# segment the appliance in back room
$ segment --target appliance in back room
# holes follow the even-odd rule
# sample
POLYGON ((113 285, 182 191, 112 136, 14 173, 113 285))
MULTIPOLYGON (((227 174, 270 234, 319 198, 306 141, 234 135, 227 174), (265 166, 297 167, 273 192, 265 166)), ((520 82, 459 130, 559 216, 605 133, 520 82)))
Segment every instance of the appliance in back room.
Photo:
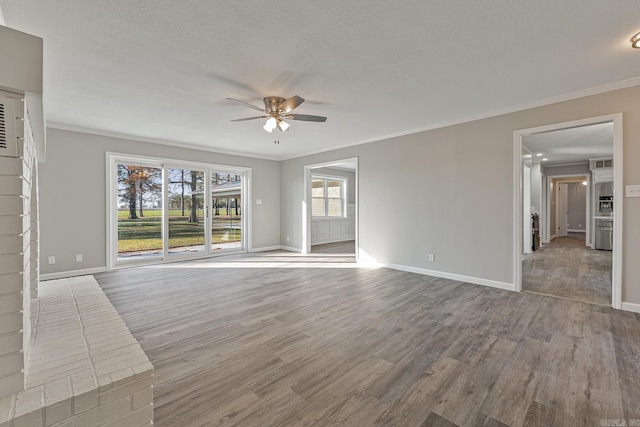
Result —
POLYGON ((612 250, 613 244, 613 209, 614 205, 613 194, 613 182, 601 182, 596 184, 596 191, 597 211, 595 217, 595 225, 596 229, 595 240, 595 248, 601 250, 612 250))

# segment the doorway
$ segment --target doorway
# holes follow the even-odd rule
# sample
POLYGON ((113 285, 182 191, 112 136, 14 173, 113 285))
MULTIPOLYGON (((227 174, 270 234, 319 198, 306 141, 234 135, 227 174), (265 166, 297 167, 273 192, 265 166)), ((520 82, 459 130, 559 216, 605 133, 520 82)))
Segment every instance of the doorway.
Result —
POLYGON ((302 240, 302 252, 306 254, 333 254, 337 256, 354 256, 357 260, 358 236, 358 198, 357 194, 358 184, 358 158, 353 158, 339 160, 304 166, 305 184, 303 209, 302 240))
POLYGON ((592 250, 596 216, 594 194, 596 186, 591 183, 603 174, 594 172, 594 160, 608 159, 611 173, 609 178, 613 185, 613 200, 622 200, 622 114, 605 116, 516 131, 514 135, 514 180, 516 184, 514 192, 514 282, 516 290, 522 290, 621 308, 622 209, 614 209, 610 217, 614 225, 611 233, 612 251, 592 250), (532 212, 540 214, 541 248, 528 255, 523 251, 525 211, 529 204, 532 212), (536 192, 538 199, 529 194, 530 199, 524 195, 524 169, 528 159, 532 159, 534 164, 539 164, 538 175, 531 177, 531 193, 536 192), (522 155, 524 147, 531 152, 527 155, 522 155), (539 185, 539 191, 532 191, 535 185, 539 185), (609 135, 604 143, 603 135, 609 135))
POLYGON ((251 169, 123 154, 107 153, 107 172, 109 219, 107 224, 109 268, 198 258, 225 253, 244 252, 250 246, 248 194, 251 169))

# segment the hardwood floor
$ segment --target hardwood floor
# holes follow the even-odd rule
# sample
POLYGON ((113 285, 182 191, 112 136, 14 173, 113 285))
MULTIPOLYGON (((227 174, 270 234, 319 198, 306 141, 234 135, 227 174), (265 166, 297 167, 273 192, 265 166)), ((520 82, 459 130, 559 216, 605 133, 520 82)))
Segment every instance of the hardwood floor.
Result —
POLYGON ((518 293, 392 270, 355 268, 352 258, 334 255, 304 257, 298 254, 275 252, 118 270, 95 276, 155 366, 155 418, 157 426, 432 426, 537 426, 600 426, 600 419, 640 419, 640 315, 600 306, 527 293, 518 293))
POLYGON ((355 240, 349 240, 351 241, 346 241, 331 243, 315 245, 311 247, 311 253, 340 254, 355 254, 355 240))
POLYGON ((612 267, 612 252, 588 249, 585 245, 584 235, 580 237, 562 237, 556 238, 535 252, 525 255, 522 272, 522 290, 604 305, 611 305, 612 267))

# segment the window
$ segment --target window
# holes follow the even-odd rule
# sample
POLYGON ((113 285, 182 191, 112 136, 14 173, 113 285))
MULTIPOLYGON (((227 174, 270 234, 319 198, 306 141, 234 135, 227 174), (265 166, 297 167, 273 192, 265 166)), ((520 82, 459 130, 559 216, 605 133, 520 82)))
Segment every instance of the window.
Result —
POLYGON ((312 188, 311 192, 312 202, 312 216, 316 218, 321 217, 345 217, 346 197, 346 178, 329 177, 321 176, 312 176, 312 188))

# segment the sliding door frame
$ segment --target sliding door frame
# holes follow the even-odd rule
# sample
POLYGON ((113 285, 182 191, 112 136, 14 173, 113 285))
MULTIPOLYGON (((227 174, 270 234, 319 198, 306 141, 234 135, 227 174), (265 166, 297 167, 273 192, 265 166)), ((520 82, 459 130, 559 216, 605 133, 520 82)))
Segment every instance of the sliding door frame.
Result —
POLYGON ((106 152, 106 180, 107 210, 106 233, 107 270, 136 266, 205 258, 236 253, 250 252, 252 247, 251 231, 251 168, 180 160, 113 152, 106 152), (162 213, 161 217, 162 241, 162 256, 150 259, 118 261, 118 209, 117 164, 124 164, 139 165, 162 169, 162 213), (168 256, 168 245, 168 169, 187 169, 204 172, 204 192, 205 224, 204 231, 205 247, 204 251, 196 254, 175 254, 168 256), (212 252, 212 229, 211 218, 213 214, 211 203, 211 176, 213 171, 241 175, 241 248, 212 252))

